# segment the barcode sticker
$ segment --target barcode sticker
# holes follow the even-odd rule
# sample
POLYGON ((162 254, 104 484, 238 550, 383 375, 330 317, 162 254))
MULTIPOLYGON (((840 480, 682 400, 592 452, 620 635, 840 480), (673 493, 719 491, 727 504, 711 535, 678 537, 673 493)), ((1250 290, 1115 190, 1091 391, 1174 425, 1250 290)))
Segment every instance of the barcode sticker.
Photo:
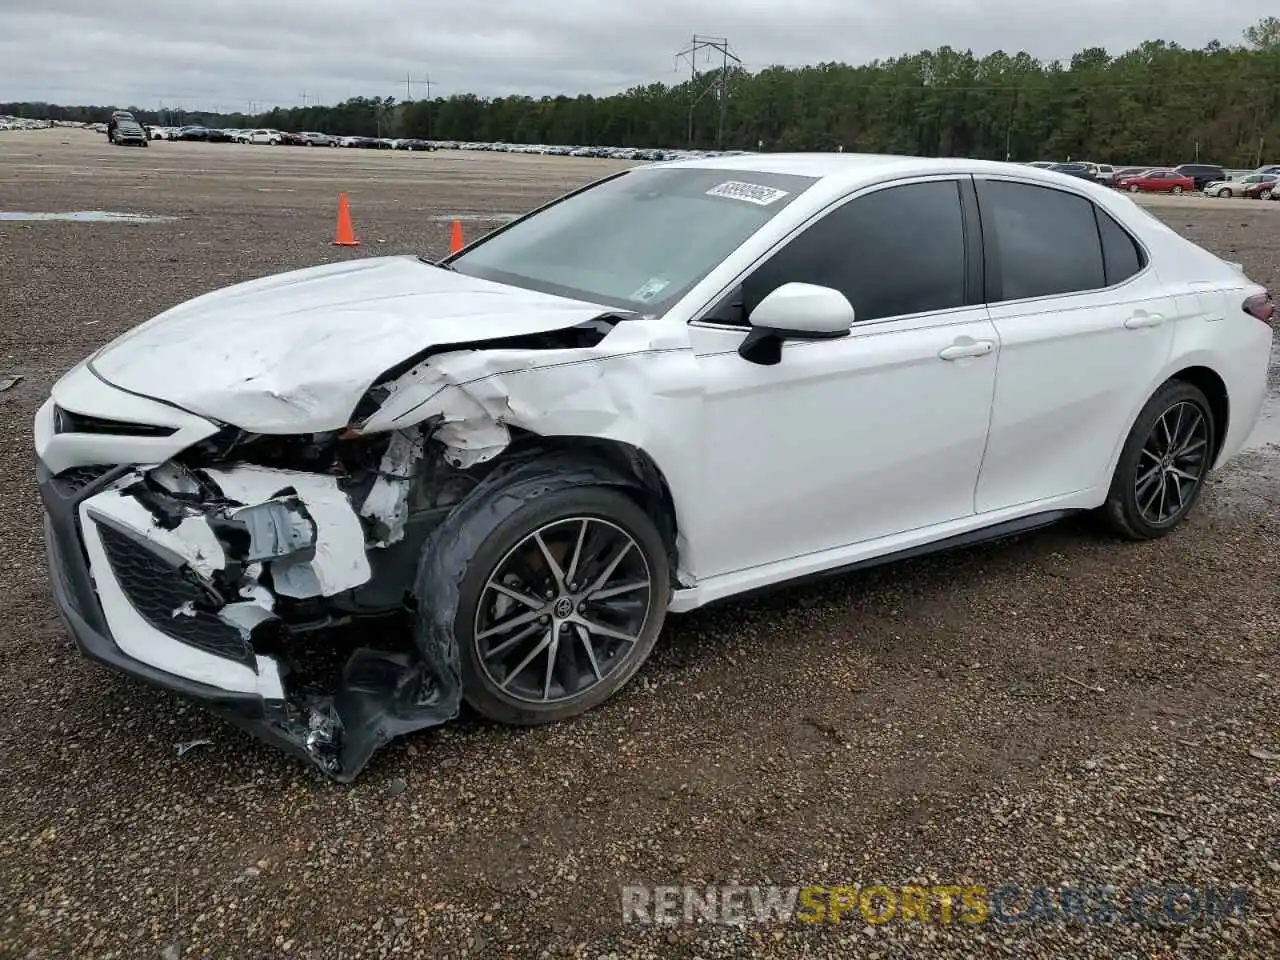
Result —
POLYGON ((719 184, 707 191, 707 195, 740 200, 762 206, 767 206, 788 195, 790 191, 745 182, 731 181, 719 184))

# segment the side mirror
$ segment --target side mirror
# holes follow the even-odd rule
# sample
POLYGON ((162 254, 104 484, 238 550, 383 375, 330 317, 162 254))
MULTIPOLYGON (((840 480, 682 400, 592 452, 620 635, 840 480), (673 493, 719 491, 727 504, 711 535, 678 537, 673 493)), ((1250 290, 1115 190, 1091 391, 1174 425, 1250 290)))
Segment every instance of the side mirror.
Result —
POLYGON ((780 363, 782 343, 787 340, 809 340, 836 339, 848 336, 855 319, 854 309, 844 294, 832 288, 812 284, 792 282, 784 284, 771 292, 757 305, 748 318, 752 328, 742 342, 738 350, 739 355, 750 362, 765 365, 780 363))

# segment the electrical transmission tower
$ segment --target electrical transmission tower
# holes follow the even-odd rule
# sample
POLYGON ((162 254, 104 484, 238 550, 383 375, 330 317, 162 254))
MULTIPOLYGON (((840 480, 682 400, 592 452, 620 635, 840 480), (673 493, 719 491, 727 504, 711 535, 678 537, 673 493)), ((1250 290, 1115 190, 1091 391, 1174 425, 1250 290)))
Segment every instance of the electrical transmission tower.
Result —
POLYGON ((412 79, 411 75, 407 75, 405 80, 406 88, 406 102, 412 102, 411 86, 416 85, 426 86, 426 96, 424 112, 425 126, 425 139, 431 139, 431 90, 432 82, 428 74, 423 80, 412 79))
POLYGON ((406 101, 412 101, 411 86, 416 85, 421 85, 426 87, 426 98, 429 102, 431 98, 430 90, 432 83, 429 76, 421 80, 412 79, 408 74, 405 79, 406 91, 406 101))
POLYGON ((717 148, 723 149, 723 137, 728 98, 728 81, 730 65, 741 66, 742 61, 733 51, 727 38, 694 34, 691 39, 689 47, 677 54, 677 58, 688 61, 691 73, 691 89, 696 92, 700 80, 706 77, 708 73, 699 73, 697 66, 697 55, 705 50, 705 62, 711 63, 715 54, 719 54, 719 64, 714 77, 700 92, 695 94, 689 106, 688 121, 688 146, 692 149, 694 142, 694 115, 698 103, 710 93, 715 90, 719 105, 716 138, 717 148))

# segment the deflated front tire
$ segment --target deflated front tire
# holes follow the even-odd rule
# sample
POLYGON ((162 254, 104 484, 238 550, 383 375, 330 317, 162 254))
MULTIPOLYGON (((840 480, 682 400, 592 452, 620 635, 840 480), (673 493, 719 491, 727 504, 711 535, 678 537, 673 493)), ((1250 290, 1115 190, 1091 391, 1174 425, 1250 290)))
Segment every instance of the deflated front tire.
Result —
POLYGON ((656 524, 630 495, 611 485, 584 483, 581 478, 534 475, 479 490, 436 531, 425 546, 415 591, 420 608, 419 647, 442 650, 440 631, 448 629, 456 643, 464 699, 488 719, 515 725, 543 724, 579 715, 611 697, 630 680, 647 658, 661 630, 670 594, 669 556, 656 524), (440 618, 441 605, 453 615, 440 618))

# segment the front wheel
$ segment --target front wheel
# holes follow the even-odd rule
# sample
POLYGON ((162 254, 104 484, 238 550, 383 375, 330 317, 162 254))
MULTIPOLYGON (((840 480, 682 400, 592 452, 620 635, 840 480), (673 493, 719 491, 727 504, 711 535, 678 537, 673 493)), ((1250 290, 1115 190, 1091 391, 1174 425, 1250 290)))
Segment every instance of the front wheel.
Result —
POLYGON ((451 631, 459 652, 463 697, 477 712, 494 721, 516 725, 536 725, 574 717, 609 699, 629 681, 648 657, 661 630, 670 593, 669 562, 664 542, 651 518, 629 497, 613 487, 577 485, 554 476, 515 481, 458 508, 425 545, 415 590, 421 609, 420 643, 429 643, 431 609, 440 610, 441 596, 457 595, 451 631))
POLYGON ((1259 199, 1264 200, 1270 200, 1272 197, 1272 190, 1264 190, 1259 192, 1259 199))
POLYGON ((1218 198, 1228 198, 1232 196, 1232 191, 1228 188, 1221 188, 1217 193, 1218 198))
POLYGON ((1199 496, 1212 465, 1216 442, 1216 428, 1208 401, 1202 391, 1187 382, 1175 380, 1164 384, 1142 409, 1122 449, 1104 509, 1105 516, 1116 533, 1133 540, 1150 540, 1165 536, 1189 513, 1199 496))
POLYGON ((1130 193, 1138 193, 1140 189, 1137 185, 1130 185, 1128 189, 1130 193))

